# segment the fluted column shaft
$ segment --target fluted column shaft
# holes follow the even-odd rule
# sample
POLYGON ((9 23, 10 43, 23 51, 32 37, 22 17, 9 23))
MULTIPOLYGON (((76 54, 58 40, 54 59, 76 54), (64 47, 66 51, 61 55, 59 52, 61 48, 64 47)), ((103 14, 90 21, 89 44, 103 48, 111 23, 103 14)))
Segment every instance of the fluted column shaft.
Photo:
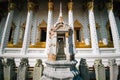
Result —
POLYGON ((28 11, 26 23, 24 37, 21 51, 21 54, 26 54, 27 52, 27 48, 29 47, 30 39, 30 31, 32 22, 33 10, 35 6, 36 5, 32 2, 28 2, 28 11))
POLYGON ((53 2, 48 2, 48 15, 47 26, 47 30, 46 43, 46 52, 48 55, 51 51, 50 50, 50 41, 51 43, 50 34, 49 33, 51 28, 53 24, 53 2))
POLYGON ((87 3, 88 7, 88 11, 89 19, 90 31, 91 41, 93 52, 93 53, 98 54, 100 53, 99 50, 98 42, 96 28, 94 15, 93 8, 94 4, 93 6, 93 1, 91 1, 87 3))
POLYGON ((10 3, 9 7, 8 8, 9 11, 7 17, 5 24, 5 25, 2 37, 0 49, 0 54, 2 54, 4 50, 4 49, 6 46, 8 42, 9 35, 12 22, 14 11, 16 5, 14 4, 16 3, 10 3))
POLYGON ((112 1, 107 3, 107 7, 108 11, 107 9, 108 13, 108 16, 110 24, 110 26, 112 34, 114 46, 115 50, 116 48, 116 53, 119 53, 120 51, 119 37, 119 35, 116 22, 115 19, 113 11, 113 2, 112 1))

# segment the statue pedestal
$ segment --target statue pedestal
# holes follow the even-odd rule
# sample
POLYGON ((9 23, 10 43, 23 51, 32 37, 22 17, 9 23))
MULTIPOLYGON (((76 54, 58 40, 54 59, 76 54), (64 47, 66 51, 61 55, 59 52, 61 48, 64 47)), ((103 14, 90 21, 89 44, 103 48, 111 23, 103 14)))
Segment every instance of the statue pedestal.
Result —
POLYGON ((43 73, 43 75, 41 79, 42 80, 82 80, 79 75, 79 71, 77 70, 75 66, 77 62, 78 61, 69 61, 65 60, 62 60, 58 61, 46 61, 46 63, 47 67, 45 69, 43 73))

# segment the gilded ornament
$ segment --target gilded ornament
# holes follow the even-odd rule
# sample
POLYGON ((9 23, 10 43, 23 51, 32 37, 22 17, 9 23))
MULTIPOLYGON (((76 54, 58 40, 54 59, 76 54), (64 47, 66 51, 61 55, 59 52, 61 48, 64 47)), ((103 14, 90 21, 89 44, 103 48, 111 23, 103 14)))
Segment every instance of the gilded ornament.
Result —
POLYGON ((113 3, 112 2, 108 2, 107 4, 106 2, 106 6, 108 10, 113 10, 113 3))
POLYGON ((93 1, 91 1, 87 3, 87 6, 89 10, 93 10, 94 6, 94 5, 93 1))
POLYGON ((10 11, 15 9, 16 8, 16 4, 14 3, 9 3, 8 11, 9 10, 10 11))
POLYGON ((48 2, 48 8, 49 10, 53 10, 54 7, 52 6, 54 5, 53 2, 48 2))
POLYGON ((28 2, 28 11, 36 9, 35 8, 36 4, 32 2, 28 2))
POLYGON ((72 1, 68 3, 68 10, 72 10, 73 8, 73 2, 72 1))

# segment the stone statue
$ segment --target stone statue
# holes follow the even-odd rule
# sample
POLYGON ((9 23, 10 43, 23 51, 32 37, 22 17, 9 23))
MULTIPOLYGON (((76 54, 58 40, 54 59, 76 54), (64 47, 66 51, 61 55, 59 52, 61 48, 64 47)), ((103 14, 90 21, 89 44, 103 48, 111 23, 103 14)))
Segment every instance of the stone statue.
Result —
POLYGON ((109 62, 110 72, 110 80, 117 80, 118 76, 118 67, 116 63, 116 60, 114 59, 109 59, 108 64, 109 62))
POLYGON ((79 66, 80 75, 83 80, 90 80, 89 70, 88 66, 86 62, 86 59, 81 58, 79 66))
POLYGON ((106 80, 105 68, 103 64, 102 65, 102 60, 100 59, 96 59, 94 63, 95 72, 96 76, 96 80, 106 80))
POLYGON ((16 80, 16 76, 15 67, 16 67, 15 63, 14 58, 7 58, 7 59, 6 63, 4 60, 4 80, 16 80))
POLYGON ((28 76, 28 71, 29 63, 28 58, 22 58, 20 64, 18 68, 17 80, 27 80, 28 76))
POLYGON ((37 63, 35 65, 33 73, 33 80, 40 80, 42 76, 43 72, 44 65, 43 67, 42 62, 42 60, 41 59, 37 59, 37 63))
POLYGON ((29 67, 29 63, 28 58, 22 58, 20 64, 19 68, 20 67, 24 67, 25 66, 29 67))

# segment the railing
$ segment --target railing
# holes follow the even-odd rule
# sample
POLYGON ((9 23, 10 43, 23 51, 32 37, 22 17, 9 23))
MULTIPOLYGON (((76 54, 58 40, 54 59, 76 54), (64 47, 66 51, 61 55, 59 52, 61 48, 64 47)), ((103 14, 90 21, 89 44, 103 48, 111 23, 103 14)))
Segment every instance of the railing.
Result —
MULTIPOLYGON (((95 65, 94 63, 92 67, 87 66, 88 62, 87 64, 86 59, 81 59, 77 69, 80 71, 80 77, 84 80, 119 80, 120 78, 120 64, 116 64, 116 63, 115 59, 111 59, 107 61, 108 63, 108 65, 107 66, 103 64, 101 59, 97 59, 94 61, 95 65), (102 79, 103 78, 99 76, 102 76, 106 79, 102 79), (87 79, 84 78, 87 77, 87 79), (101 78, 101 79, 97 79, 100 78, 101 78)), ((28 80, 34 80, 33 77, 35 76, 40 77, 38 76, 42 76, 43 72, 43 68, 40 68, 44 66, 29 66, 29 62, 27 58, 24 58, 24 60, 20 59, 22 60, 20 61, 18 66, 15 66, 14 61, 14 59, 13 58, 9 58, 5 59, 8 61, 6 63, 6 61, 4 62, 4 59, 6 58, 0 58, 0 61, 1 63, 0 64, 1 68, 0 66, 0 73, 4 74, 4 76, 2 75, 0 75, 0 78, 3 80, 9 77, 10 79, 10 76, 12 80, 17 80, 18 75, 19 77, 23 77, 27 79, 28 80), (15 78, 17 79, 12 79, 13 76, 15 78), (21 75, 21 71, 23 74, 25 75, 21 75), (25 66, 20 66, 23 64, 25 66), (12 73, 12 76, 10 74, 8 73, 12 73), (4 66, 1 66, 2 64, 4 66), (2 62, 1 61, 3 60, 3 62, 2 62), (39 74, 36 73, 38 72, 39 74), (26 75, 28 76, 23 76, 26 75), (27 69, 27 73, 26 71, 27 69), (38 71, 35 71, 36 70, 38 71), (34 74, 35 73, 37 74, 34 74)), ((36 64, 38 64, 37 62, 33 63, 36 64)), ((41 65, 43 64, 39 64, 40 65, 41 65)))

